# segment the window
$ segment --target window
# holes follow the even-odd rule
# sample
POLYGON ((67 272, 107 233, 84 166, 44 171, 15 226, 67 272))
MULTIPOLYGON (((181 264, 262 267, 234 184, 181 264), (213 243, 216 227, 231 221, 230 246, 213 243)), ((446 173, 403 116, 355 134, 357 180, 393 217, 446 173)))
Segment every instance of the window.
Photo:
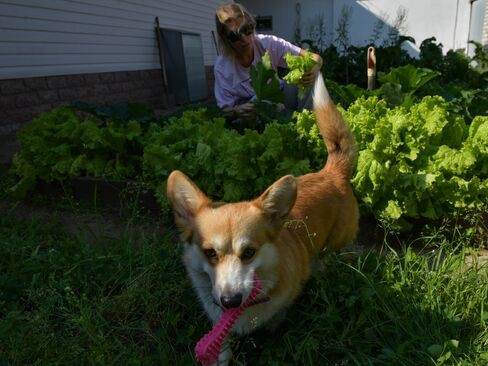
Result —
POLYGON ((257 16, 256 19, 256 27, 257 31, 273 31, 272 16, 257 16))

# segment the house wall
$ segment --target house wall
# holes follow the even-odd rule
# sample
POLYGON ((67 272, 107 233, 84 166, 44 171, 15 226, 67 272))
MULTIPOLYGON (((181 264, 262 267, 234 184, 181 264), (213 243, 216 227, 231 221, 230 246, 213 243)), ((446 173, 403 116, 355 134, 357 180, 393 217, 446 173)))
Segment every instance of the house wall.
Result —
POLYGON ((182 1, 158 0, 82 0, 78 1, 60 0, 24 0, 16 2, 0 0, 0 79, 87 73, 155 69, 160 68, 154 29, 156 16, 158 16, 162 27, 200 33, 203 45, 205 65, 212 65, 216 54, 211 34, 214 24, 214 9, 221 2, 216 0, 203 2, 195 0, 182 1))
MULTIPOLYGON (((293 11, 297 9, 295 5, 300 4, 300 11, 302 38, 307 38, 311 25, 318 25, 318 17, 324 14, 326 37, 329 43, 336 42, 337 34, 335 33, 342 9, 344 6, 352 8, 352 14, 349 28, 351 44, 356 45, 366 45, 371 38, 375 24, 381 19, 385 19, 387 24, 393 25, 399 8, 404 8, 407 13, 407 17, 403 34, 413 37, 417 43, 409 46, 408 49, 412 55, 418 54, 420 44, 424 39, 435 36, 438 42, 444 44, 444 51, 461 48, 466 49, 470 22, 470 3, 466 0, 327 0, 311 0, 293 1, 269 0, 265 2, 257 0, 242 0, 241 2, 252 12, 259 15, 273 15, 273 21, 277 26, 270 32, 289 40, 294 40, 294 24, 293 11), (287 21, 274 20, 282 17, 287 21), (273 11, 269 9, 277 9, 273 11)), ((383 39, 388 35, 385 27, 382 35, 383 39)), ((477 0, 478 3, 486 0, 477 0)))
POLYGON ((204 62, 209 88, 209 96, 213 95, 213 67, 216 51, 211 32, 214 28, 214 10, 222 2, 215 0, 203 1, 193 0, 182 1, 172 0, 30 0, 8 1, 0 0, 0 163, 9 161, 18 147, 15 140, 16 132, 35 115, 59 105, 79 101, 101 104, 125 101, 138 101, 150 103, 158 107, 171 106, 172 98, 164 98, 155 27, 155 16, 159 17, 160 27, 201 34, 204 62))
POLYGON ((432 0, 428 1, 420 0, 367 0, 363 1, 345 0, 355 4, 353 20, 352 35, 356 42, 364 42, 368 39, 363 35, 370 36, 371 32, 365 32, 366 28, 372 29, 377 19, 387 17, 389 25, 394 25, 398 9, 402 8, 406 10, 407 18, 402 34, 410 36, 416 40, 416 44, 411 44, 410 53, 415 56, 419 51, 419 47, 422 41, 433 36, 444 46, 443 50, 446 52, 451 49, 467 49, 467 43, 470 21, 470 6, 469 1, 459 0, 432 0), (366 21, 360 26, 362 18, 366 21))
POLYGON ((331 29, 330 26, 333 21, 333 6, 334 0, 310 0, 306 1, 284 0, 270 0, 266 1, 258 0, 245 0, 237 2, 242 3, 250 12, 258 16, 273 16, 273 30, 262 33, 270 33, 290 41, 295 41, 295 33, 298 27, 302 39, 309 38, 310 26, 318 22, 318 18, 323 16, 327 29, 327 38, 330 44, 331 29))
MULTIPOLYGON (((488 47, 488 15, 487 11, 488 1, 486 0, 477 0, 472 4, 471 19, 471 26, 469 30, 469 38, 481 43, 486 47, 488 47)), ((469 53, 474 54, 475 45, 468 45, 469 53)))
POLYGON ((486 0, 484 0, 483 20, 483 27, 482 38, 482 42, 486 49, 488 50, 488 1, 486 0))
POLYGON ((485 8, 483 11, 484 16, 483 17, 483 33, 482 42, 485 48, 486 52, 488 52, 488 2, 487 0, 483 0, 485 1, 485 8))

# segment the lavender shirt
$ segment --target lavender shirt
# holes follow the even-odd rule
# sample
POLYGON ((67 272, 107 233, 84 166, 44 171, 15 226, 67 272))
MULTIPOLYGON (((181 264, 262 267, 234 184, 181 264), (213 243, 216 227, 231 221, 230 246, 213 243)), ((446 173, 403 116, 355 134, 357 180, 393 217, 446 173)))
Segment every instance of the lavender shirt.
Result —
MULTIPOLYGON (((218 56, 216 60, 214 68, 215 86, 215 96, 217 104, 221 108, 225 106, 233 106, 248 102, 255 94, 250 82, 250 67, 243 67, 236 59, 223 56, 218 56)), ((268 50, 270 57, 273 69, 277 70, 278 66, 283 67, 287 67, 284 57, 285 53, 299 54, 301 49, 287 41, 272 35, 255 34, 253 66, 260 61, 266 50, 268 50)))

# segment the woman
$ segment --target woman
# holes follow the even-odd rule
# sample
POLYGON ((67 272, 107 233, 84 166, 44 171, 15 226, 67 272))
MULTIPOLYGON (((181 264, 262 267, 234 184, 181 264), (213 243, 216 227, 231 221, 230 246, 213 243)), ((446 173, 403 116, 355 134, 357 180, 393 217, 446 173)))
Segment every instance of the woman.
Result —
MULTIPOLYGON (((287 67, 284 56, 287 52, 296 55, 306 56, 308 52, 294 45, 287 41, 272 35, 255 34, 255 19, 242 5, 235 3, 221 5, 216 11, 216 26, 222 55, 217 57, 214 68, 215 84, 215 96, 218 106, 227 112, 233 112, 235 116, 248 120, 255 118, 255 106, 250 101, 255 97, 255 93, 251 85, 249 72, 250 66, 259 62, 266 51, 270 54, 271 64, 275 70, 279 67, 287 67)), ((318 62, 311 71, 303 76, 302 82, 304 86, 310 87, 313 83, 320 70, 322 63, 321 56, 311 52, 313 59, 318 62)), ((300 109, 297 104, 295 87, 295 96, 291 99, 289 91, 285 89, 286 106, 292 109, 300 109)), ((288 89, 285 82, 281 81, 282 88, 288 89)))

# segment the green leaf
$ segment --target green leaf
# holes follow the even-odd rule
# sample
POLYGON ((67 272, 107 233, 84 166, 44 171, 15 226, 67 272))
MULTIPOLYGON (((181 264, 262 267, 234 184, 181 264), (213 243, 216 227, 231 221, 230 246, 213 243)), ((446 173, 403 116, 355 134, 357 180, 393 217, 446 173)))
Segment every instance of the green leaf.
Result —
POLYGON ((446 344, 449 348, 453 350, 459 348, 459 340, 456 339, 452 339, 448 341, 447 340, 446 344))
POLYGON ((428 353, 434 358, 436 358, 436 359, 442 355, 444 347, 438 344, 433 344, 427 348, 428 353))
POLYGON ((379 80, 383 86, 375 92, 381 95, 392 105, 400 105, 411 106, 414 102, 413 95, 431 80, 439 76, 440 73, 429 69, 419 68, 409 64, 409 65, 393 68, 389 73, 380 75, 379 80))
POLYGON ((401 208, 398 204, 398 202, 391 200, 389 200, 387 206, 383 212, 388 219, 395 221, 397 220, 402 216, 403 212, 401 208))
POLYGON ((257 100, 266 100, 277 103, 284 101, 284 95, 280 87, 279 79, 276 72, 272 67, 270 57, 268 51, 262 56, 261 61, 250 67, 251 84, 256 94, 257 100))
POLYGON ((424 68, 417 68, 411 64, 392 69, 389 73, 381 75, 379 79, 382 84, 388 83, 394 85, 400 85, 402 92, 407 93, 414 92, 430 81, 434 78, 438 77, 441 73, 424 68))

